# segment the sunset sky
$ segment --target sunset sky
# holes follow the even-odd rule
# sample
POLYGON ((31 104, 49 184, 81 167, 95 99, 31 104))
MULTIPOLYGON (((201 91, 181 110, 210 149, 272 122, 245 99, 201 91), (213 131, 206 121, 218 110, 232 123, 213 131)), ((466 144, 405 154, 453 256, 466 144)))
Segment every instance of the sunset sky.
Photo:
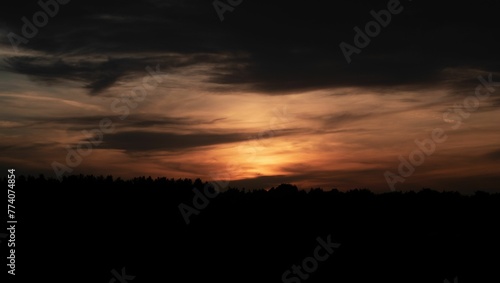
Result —
POLYGON ((52 163, 66 165, 67 149, 86 144, 93 148, 69 174, 110 175, 124 178, 143 176, 178 178, 227 179, 230 187, 267 188, 284 183, 293 183, 304 189, 314 187, 346 189, 369 188, 378 192, 390 191, 384 172, 398 174, 399 156, 407 160, 416 147, 415 140, 432 139, 432 131, 440 127, 446 136, 405 181, 395 184, 397 190, 428 188, 468 192, 476 190, 500 191, 500 83, 479 89, 492 95, 480 100, 474 112, 465 109, 464 100, 473 101, 477 87, 482 84, 478 77, 500 82, 499 1, 460 2, 400 1, 401 13, 392 14, 390 22, 358 53, 351 54, 349 64, 339 46, 342 41, 354 47, 355 27, 365 30, 366 23, 374 20, 371 10, 388 9, 388 1, 340 1, 336 5, 325 1, 243 1, 223 14, 222 22, 213 1, 169 0, 103 1, 60 0, 57 10, 37 32, 25 29, 33 38, 23 36, 23 16, 33 23, 33 15, 42 9, 36 1, 9 2, 0 13, 0 104, 0 169, 14 168, 20 173, 56 177, 52 163), (82 131, 98 130, 100 121, 112 121, 113 132, 103 133, 102 143, 92 146, 82 131), (146 95, 131 92, 145 85, 146 95), (442 116, 449 111, 448 121, 442 116))

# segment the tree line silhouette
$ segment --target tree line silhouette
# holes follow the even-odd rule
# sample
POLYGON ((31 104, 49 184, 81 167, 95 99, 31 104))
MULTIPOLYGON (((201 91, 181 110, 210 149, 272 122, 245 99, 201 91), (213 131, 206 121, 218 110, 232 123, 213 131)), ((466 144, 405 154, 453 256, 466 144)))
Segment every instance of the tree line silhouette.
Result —
POLYGON ((314 253, 318 237, 325 239, 329 236, 340 245, 307 279, 297 278, 302 282, 438 282, 457 277, 459 282, 495 282, 500 280, 499 238, 500 195, 479 191, 472 195, 463 195, 457 192, 439 192, 429 189, 407 192, 392 192, 376 194, 366 188, 346 191, 317 189, 301 190, 291 184, 284 184, 265 190, 247 190, 229 187, 212 199, 210 204, 187 225, 179 211, 179 204, 192 202, 194 189, 202 190, 208 183, 201 180, 139 177, 126 180, 109 176, 78 175, 66 176, 60 180, 38 176, 18 176, 16 184, 17 241, 18 247, 17 261, 19 277, 35 275, 55 282, 69 280, 79 282, 107 282, 111 276, 110 270, 120 270, 126 266, 127 273, 135 276, 133 282, 282 282, 282 274, 314 253))

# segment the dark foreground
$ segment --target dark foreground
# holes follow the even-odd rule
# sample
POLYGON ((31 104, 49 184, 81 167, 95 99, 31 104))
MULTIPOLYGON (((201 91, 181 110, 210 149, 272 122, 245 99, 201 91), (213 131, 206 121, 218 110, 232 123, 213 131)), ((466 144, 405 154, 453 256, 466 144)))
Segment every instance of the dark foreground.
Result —
MULTIPOLYGON (((233 189, 208 198, 198 195, 196 208, 193 204, 194 188, 203 193, 205 184, 200 181, 138 178, 127 182, 103 178, 71 176, 61 183, 38 178, 18 178, 16 188, 16 210, 18 223, 16 227, 16 282, 112 282, 118 283, 159 282, 283 282, 288 283, 311 282, 423 282, 430 283, 455 282, 500 282, 500 194, 477 193, 472 196, 423 190, 416 193, 391 193, 376 195, 366 190, 358 190, 347 192, 313 190, 309 192, 299 191, 291 185, 283 185, 269 191, 243 192, 233 189), (188 226, 179 209, 182 202, 199 214, 191 214, 188 226)), ((2 256, 6 262, 7 248, 2 240, 2 256)))

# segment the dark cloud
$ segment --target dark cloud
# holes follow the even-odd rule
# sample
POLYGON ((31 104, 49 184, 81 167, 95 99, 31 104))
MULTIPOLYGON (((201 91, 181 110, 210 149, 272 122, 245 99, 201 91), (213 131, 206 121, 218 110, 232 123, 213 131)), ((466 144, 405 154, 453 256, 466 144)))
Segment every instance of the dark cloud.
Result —
POLYGON ((8 127, 11 129, 25 128, 38 129, 47 129, 62 128, 73 131, 77 131, 98 129, 100 121, 104 119, 110 119, 115 127, 122 129, 152 129, 156 130, 163 129, 177 129, 181 130, 196 129, 208 125, 213 125, 222 122, 227 118, 206 119, 189 117, 161 117, 144 114, 135 114, 128 117, 124 120, 111 116, 101 115, 79 116, 57 117, 35 117, 29 116, 9 121, 13 123, 19 123, 8 127))
POLYGON ((487 154, 486 153, 486 158, 490 159, 491 160, 500 160, 500 149, 498 150, 497 150, 490 152, 487 154))
MULTIPOLYGON (((306 165, 293 168, 282 168, 287 173, 282 175, 260 176, 238 180, 231 180, 228 186, 251 189, 266 189, 277 186, 283 183, 293 183, 308 182, 312 180, 319 186, 325 189, 339 188, 346 189, 350 189, 361 188, 362 184, 356 187, 356 181, 361 175, 368 180, 375 180, 377 181, 370 184, 370 189, 378 189, 385 188, 386 184, 385 183, 381 184, 379 181, 379 176, 383 175, 383 170, 372 169, 347 171, 335 170, 314 170, 306 165), (350 187, 345 187, 348 183, 350 187)), ((301 189, 308 189, 312 187, 301 187, 301 189)))
POLYGON ((99 123, 102 119, 111 119, 115 125, 122 127, 149 128, 156 128, 164 126, 192 126, 213 124, 226 119, 222 118, 207 120, 189 117, 161 117, 143 114, 134 114, 136 115, 131 115, 124 120, 115 119, 115 117, 105 116, 99 116, 95 115, 89 116, 61 117, 28 117, 24 119, 27 121, 36 121, 40 124, 51 124, 68 125, 77 130, 84 130, 98 127, 99 123))
MULTIPOLYGON (((268 189, 274 186, 275 187, 283 183, 287 183, 298 184, 302 182, 309 183, 313 180, 315 185, 305 186, 301 186, 300 189, 306 189, 318 187, 328 190, 333 188, 337 188, 342 190, 355 189, 369 189, 376 192, 389 192, 389 187, 383 178, 379 178, 383 175, 384 170, 378 169, 350 170, 316 170, 303 165, 296 168, 283 168, 286 173, 282 175, 259 176, 252 178, 237 180, 230 180, 229 186, 232 187, 252 189, 268 189), (362 176, 362 181, 360 182, 362 176)), ((436 190, 457 190, 463 193, 473 193, 478 190, 494 192, 500 192, 498 185, 500 178, 497 171, 489 174, 484 174, 460 177, 456 176, 451 179, 440 175, 433 179, 434 186, 432 188, 436 190)), ((427 187, 425 181, 423 184, 420 180, 407 179, 405 189, 419 190, 427 187)))
POLYGON ((191 148, 205 146, 236 142, 242 141, 246 139, 246 135, 242 134, 192 134, 182 135, 171 133, 148 132, 140 131, 133 132, 126 132, 108 135, 107 136, 102 146, 103 148, 122 149, 130 152, 139 151, 152 151, 156 150, 175 151, 191 148))
MULTIPOLYGON (((390 88, 399 86, 424 87, 448 80, 442 71, 447 68, 460 68, 494 72, 500 71, 500 44, 494 35, 498 32, 497 12, 500 2, 487 0, 462 2, 450 1, 401 1, 404 10, 399 15, 393 15, 390 24, 382 30, 359 55, 354 54, 351 65, 347 63, 339 47, 340 41, 353 44, 354 26, 362 27, 372 19, 370 11, 386 8, 388 1, 349 1, 335 2, 245 1, 232 12, 225 12, 225 20, 221 22, 210 1, 193 0, 173 1, 73 1, 61 7, 59 13, 26 44, 22 44, 23 48, 40 52, 48 57, 9 58, 10 69, 43 80, 71 79, 83 81, 90 94, 96 94, 110 87, 125 75, 141 70, 151 62, 150 58, 172 53, 179 54, 179 61, 171 66, 175 69, 183 64, 215 62, 219 65, 208 73, 211 82, 273 94, 277 94, 329 87, 348 86, 390 88), (66 60, 76 56, 110 56, 108 61, 93 63, 82 59, 81 65, 72 65, 66 60), (140 57, 127 58, 128 54, 140 57)), ((10 3, 8 8, 1 12, 2 24, 5 30, 21 34, 21 16, 30 17, 39 8, 35 1, 10 3)), ((8 39, 4 36, 3 43, 9 45, 8 39)))
POLYGON ((49 83, 56 83, 57 81, 68 80, 81 81, 85 83, 85 87, 89 90, 90 94, 94 95, 111 86, 121 77, 125 74, 125 71, 138 70, 138 66, 144 66, 132 60, 120 59, 108 59, 103 62, 92 62, 81 60, 74 63, 69 63, 59 58, 37 57, 12 57, 5 59, 8 68, 6 69, 27 75, 36 80, 40 80, 49 83))
MULTIPOLYGON (((204 133, 182 134, 163 132, 132 131, 106 135, 103 143, 101 147, 103 148, 124 150, 128 152, 155 151, 181 151, 186 149, 190 149, 198 147, 217 145, 231 143, 246 142, 255 138, 254 133, 204 133)), ((296 129, 289 129, 285 130, 279 130, 279 136, 295 135, 303 131, 296 129)), ((263 139, 271 138, 271 136, 265 135, 263 139)))
POLYGON ((494 107, 500 107, 500 97, 498 97, 494 99, 492 105, 494 107))
POLYGON ((19 154, 19 152, 23 152, 27 158, 29 158, 29 154, 34 151, 46 148, 52 148, 56 146, 60 146, 60 144, 55 142, 37 142, 39 143, 27 144, 18 144, 4 145, 0 145, 0 152, 7 153, 8 151, 11 155, 13 151, 17 154, 19 154))

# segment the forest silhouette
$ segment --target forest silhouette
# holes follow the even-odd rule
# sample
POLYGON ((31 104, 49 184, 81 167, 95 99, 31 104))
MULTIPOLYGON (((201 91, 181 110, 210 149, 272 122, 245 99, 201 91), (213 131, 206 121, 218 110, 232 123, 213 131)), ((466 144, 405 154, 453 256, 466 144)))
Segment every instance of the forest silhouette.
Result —
POLYGON ((200 180, 141 177, 125 180, 108 176, 66 176, 61 180, 46 178, 42 175, 37 177, 29 176, 18 176, 16 184, 17 241, 18 245, 17 264, 19 276, 36 275, 40 280, 47 278, 51 282, 67 281, 78 282, 110 282, 112 275, 109 271, 126 269, 126 273, 136 277, 131 282, 386 282, 442 282, 457 277, 459 282, 499 282, 500 233, 498 228, 500 212, 500 195, 479 191, 471 195, 463 195, 457 192, 440 192, 429 189, 406 192, 391 192, 376 194, 367 189, 344 191, 317 188, 302 190, 291 184, 284 184, 265 190, 247 190, 229 187, 210 199, 210 203, 191 217, 188 225, 178 207, 183 203, 192 206, 196 190, 201 191, 211 184, 200 180), (285 281, 281 276, 294 265, 302 267, 304 259, 312 257, 318 244, 318 238, 325 239, 329 238, 339 246, 304 279, 293 274, 285 281))

